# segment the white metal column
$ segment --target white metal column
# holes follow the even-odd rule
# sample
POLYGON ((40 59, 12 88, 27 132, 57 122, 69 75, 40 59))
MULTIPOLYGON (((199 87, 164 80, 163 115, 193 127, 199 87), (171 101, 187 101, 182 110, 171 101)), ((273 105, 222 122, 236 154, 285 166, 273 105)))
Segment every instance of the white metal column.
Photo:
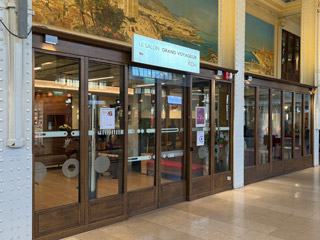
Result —
POLYGON ((246 5, 246 1, 240 0, 234 0, 235 4, 235 56, 234 60, 235 64, 235 68, 238 72, 235 77, 234 92, 234 129, 233 140, 234 148, 233 157, 234 161, 233 178, 233 182, 234 188, 239 188, 244 186, 244 139, 243 124, 244 94, 244 85, 245 55, 245 21, 246 5))
MULTIPOLYGON (((32 44, 31 35, 26 39, 22 40, 10 34, 0 22, 0 239, 32 239, 32 121, 32 44)), ((12 0, 0 0, 0 18, 12 33, 18 33, 17 24, 16 1, 12 0)), ((29 8, 28 13, 28 27, 30 28, 32 23, 31 10, 31 0, 28 0, 29 8)))

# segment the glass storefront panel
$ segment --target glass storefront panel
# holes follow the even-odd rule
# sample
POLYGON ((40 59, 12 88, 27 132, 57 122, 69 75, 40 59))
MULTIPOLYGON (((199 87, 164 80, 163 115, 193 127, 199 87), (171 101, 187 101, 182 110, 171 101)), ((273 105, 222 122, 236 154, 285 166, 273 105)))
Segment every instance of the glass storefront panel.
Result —
POLYGON ((284 115, 284 122, 285 126, 284 133, 285 137, 284 142, 284 159, 291 159, 292 157, 292 141, 293 133, 292 135, 293 119, 293 93, 291 92, 285 92, 285 96, 284 115))
POLYGON ((281 135, 281 102, 282 104, 281 97, 281 92, 282 91, 273 89, 271 90, 272 96, 272 160, 275 161, 281 161, 281 151, 282 153, 281 144, 282 140, 281 135))
POLYGON ((80 63, 79 59, 65 57, 39 53, 35 53, 35 79, 34 83, 35 87, 34 106, 34 176, 34 203, 35 211, 79 202, 79 187, 80 157, 79 146, 80 142, 79 135, 79 130, 80 112, 79 107, 80 63))
POLYGON ((265 89, 261 88, 260 90, 259 88, 259 108, 258 117, 259 115, 258 124, 258 144, 259 158, 260 164, 265 164, 269 162, 269 89, 265 89))
POLYGON ((99 198, 117 194, 122 192, 120 183, 123 175, 123 131, 124 127, 123 120, 123 100, 120 94, 121 90, 121 84, 123 81, 123 67, 111 64, 89 61, 88 79, 89 127, 89 140, 88 144, 89 148, 89 200, 93 200, 99 198))
POLYGON ((302 114, 303 110, 302 101, 302 94, 298 93, 295 96, 295 126, 294 124, 295 132, 294 130, 295 138, 295 157, 301 157, 302 153, 302 114))
POLYGON ((218 173, 228 171, 230 171, 230 140, 231 112, 231 84, 222 82, 216 82, 215 89, 215 124, 216 128, 215 137, 215 172, 218 173))
POLYGON ((305 143, 305 153, 306 155, 310 155, 311 153, 311 113, 311 108, 310 95, 305 94, 305 104, 304 115, 304 119, 305 143))
POLYGON ((185 75, 176 74, 165 72, 158 72, 157 81, 162 85, 161 96, 161 183, 182 180, 184 167, 183 163, 184 157, 184 105, 183 107, 184 99, 184 87, 186 83, 185 75))
POLYGON ((210 110, 211 106, 210 95, 211 81, 202 79, 193 78, 192 83, 192 146, 193 150, 192 155, 192 177, 197 177, 209 175, 210 149, 210 138, 211 134, 210 129, 210 110))
POLYGON ((244 143, 244 166, 247 167, 256 165, 255 160, 255 128, 256 120, 255 113, 256 107, 255 109, 256 103, 256 88, 247 86, 244 89, 244 143))
POLYGON ((128 97, 128 165, 128 180, 127 185, 128 191, 154 186, 155 167, 156 159, 156 147, 155 143, 156 135, 156 121, 155 117, 156 111, 155 74, 155 70, 146 69, 135 67, 130 67, 129 70, 128 97))

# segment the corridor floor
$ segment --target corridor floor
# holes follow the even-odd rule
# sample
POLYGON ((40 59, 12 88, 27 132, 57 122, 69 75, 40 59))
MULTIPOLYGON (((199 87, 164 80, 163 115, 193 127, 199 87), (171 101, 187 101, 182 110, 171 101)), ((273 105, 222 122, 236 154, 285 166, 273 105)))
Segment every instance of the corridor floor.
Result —
POLYGON ((117 240, 121 239, 132 240, 140 239, 147 240, 151 239, 176 240, 202 239, 207 240, 231 239, 262 240, 282 239, 289 240, 320 240, 320 167, 304 170, 249 185, 243 188, 224 192, 190 202, 185 202, 136 216, 126 221, 70 237, 64 240, 117 240))

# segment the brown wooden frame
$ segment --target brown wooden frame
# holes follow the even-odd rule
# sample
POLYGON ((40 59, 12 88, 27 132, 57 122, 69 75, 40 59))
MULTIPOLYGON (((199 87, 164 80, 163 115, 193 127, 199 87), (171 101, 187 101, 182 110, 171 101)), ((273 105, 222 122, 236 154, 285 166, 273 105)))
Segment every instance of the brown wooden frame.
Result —
MULTIPOLYGON (((247 79, 250 75, 253 79, 248 85, 256 88, 256 119, 260 116, 257 109, 259 100, 259 94, 258 94, 260 87, 269 89, 269 146, 270 144, 269 153, 270 166, 268 173, 265 169, 261 169, 259 161, 258 151, 256 150, 255 158, 256 165, 254 166, 245 167, 245 184, 248 184, 272 177, 299 170, 313 166, 313 154, 306 155, 304 150, 301 157, 295 157, 295 141, 294 137, 295 115, 295 93, 301 93, 303 97, 303 107, 302 116, 304 116, 304 103, 305 95, 310 95, 309 90, 314 87, 311 86, 294 82, 250 73, 246 73, 245 76, 247 79), (282 101, 281 106, 281 161, 272 161, 272 147, 271 149, 272 141, 272 98, 271 89, 277 89, 281 91, 281 97, 282 101), (293 93, 292 102, 292 132, 292 159, 284 160, 284 130, 285 126, 284 121, 285 117, 284 114, 284 101, 285 97, 284 94, 288 91, 293 93)), ((257 148, 258 141, 257 137, 258 125, 258 121, 256 120, 255 127, 255 148, 257 148)), ((302 134, 304 138, 304 118, 302 124, 302 134)), ((311 100, 310 104, 312 109, 314 99, 311 95, 311 100)), ((302 150, 304 149, 305 141, 303 138, 302 143, 302 150)), ((313 113, 310 113, 313 122, 313 113)), ((312 121, 312 130, 314 126, 312 121)), ((312 143, 313 139, 311 139, 312 143)))
POLYGON ((300 53, 301 45, 300 41, 300 37, 290 32, 283 29, 281 34, 284 35, 285 33, 286 35, 285 43, 282 35, 281 51, 282 53, 281 59, 285 61, 281 65, 281 77, 284 79, 291 80, 289 81, 299 82, 300 80, 300 60, 301 58, 300 53), (293 73, 289 73, 287 69, 288 67, 288 49, 290 44, 294 44, 292 51, 292 57, 293 73), (295 56, 296 50, 296 43, 299 42, 299 50, 298 71, 296 68, 297 64, 295 56), (293 40, 293 42, 289 42, 289 37, 292 36, 293 40), (283 44, 285 48, 284 50, 283 48, 283 44), (284 70, 283 66, 284 67, 286 68, 284 70))
MULTIPOLYGON (((33 224, 34 228, 33 237, 37 239, 45 239, 60 238, 81 232, 90 230, 95 228, 127 219, 129 216, 185 200, 190 200, 210 194, 232 188, 232 181, 225 182, 221 180, 232 174, 233 168, 233 141, 230 141, 230 171, 219 174, 214 174, 214 155, 211 153, 210 176, 210 189, 206 193, 195 196, 191 196, 191 176, 189 171, 184 170, 185 175, 184 180, 175 183, 163 184, 160 183, 160 161, 156 161, 155 170, 155 183, 153 187, 130 192, 127 191, 127 160, 128 153, 127 149, 128 141, 128 111, 127 107, 128 103, 128 73, 129 65, 134 65, 139 67, 150 68, 150 66, 139 64, 133 64, 131 61, 131 48, 124 44, 123 45, 76 35, 57 31, 40 27, 35 27, 33 37, 33 51, 70 57, 80 59, 81 63, 80 73, 81 83, 79 90, 80 98, 80 129, 84 130, 88 128, 88 107, 88 87, 86 81, 88 73, 87 71, 89 59, 96 61, 120 65, 124 67, 124 78, 122 92, 124 107, 124 143, 123 182, 118 182, 123 191, 120 194, 95 200, 91 203, 87 199, 89 187, 87 182, 88 176, 86 168, 88 161, 88 147, 86 143, 88 140, 88 134, 84 131, 80 131, 80 139, 82 146, 80 149, 81 156, 80 175, 81 196, 78 210, 72 214, 79 218, 78 224, 68 227, 60 228, 47 232, 41 233, 36 229, 39 223, 37 216, 38 212, 34 213, 33 224), (104 204, 108 202, 120 202, 123 207, 121 212, 116 214, 112 213, 102 217, 92 218, 92 213, 90 210, 90 205, 95 204, 104 204), (170 192, 175 193, 177 189, 185 189, 178 198, 168 201, 164 199, 161 200, 161 192, 166 190, 170 192), (58 45, 54 46, 45 44, 43 40, 43 33, 55 35, 60 37, 58 45), (219 181, 220 185, 213 185, 219 181), (147 203, 144 199, 148 199, 147 203)), ((211 95, 211 125, 214 130, 215 81, 227 82, 231 84, 230 115, 230 139, 232 139, 233 133, 233 101, 234 97, 233 80, 224 80, 219 76, 215 74, 217 70, 231 73, 234 75, 237 71, 216 66, 206 63, 201 63, 200 74, 194 75, 200 78, 216 79, 211 81, 212 94, 211 95)), ((156 126, 157 130, 156 139, 156 157, 160 160, 161 154, 161 116, 161 109, 157 106, 156 117, 156 126)), ((184 88, 184 109, 185 114, 184 121, 185 130, 190 124, 189 101, 190 88, 184 88)), ((190 159, 188 156, 189 149, 187 129, 185 132, 185 147, 184 168, 190 169, 190 159)), ((159 107, 161 102, 161 85, 156 83, 157 103, 159 107)), ((69 215, 65 212, 61 211, 61 216, 70 222, 69 215)), ((177 71, 155 67, 151 69, 182 73, 177 71)), ((57 208, 45 210, 54 213, 59 209, 57 208)), ((214 131, 212 131, 212 142, 214 146, 214 131)), ((74 207, 72 206, 64 206, 60 209, 74 207)), ((47 216, 43 218, 50 220, 47 216)), ((191 78, 191 74, 186 76, 191 78)))

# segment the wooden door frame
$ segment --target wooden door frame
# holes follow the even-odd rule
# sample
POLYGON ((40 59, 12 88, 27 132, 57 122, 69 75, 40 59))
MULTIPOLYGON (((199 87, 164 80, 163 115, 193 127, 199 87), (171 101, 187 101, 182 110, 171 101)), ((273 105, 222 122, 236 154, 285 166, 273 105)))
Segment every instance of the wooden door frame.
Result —
MULTIPOLYGON (((122 156, 123 162, 119 163, 121 167, 122 172, 118 181, 118 193, 113 195, 103 197, 92 200, 85 199, 86 206, 85 210, 86 212, 85 223, 86 225, 100 221, 103 221, 120 217, 127 217, 126 211, 127 193, 127 160, 126 162, 128 151, 127 145, 128 143, 128 111, 127 107, 128 99, 128 82, 127 65, 103 59, 89 57, 85 57, 85 63, 84 70, 86 75, 84 85, 84 100, 83 104, 85 117, 84 130, 85 133, 89 131, 88 117, 89 113, 88 106, 89 106, 88 99, 88 95, 89 91, 88 86, 89 63, 90 61, 102 64, 108 64, 116 66, 119 66, 122 77, 120 79, 120 97, 119 97, 123 114, 120 125, 122 124, 124 133, 123 136, 123 151, 122 156), (112 205, 113 211, 103 213, 100 207, 104 205, 112 205), (120 205, 118 210, 113 204, 116 203, 120 205), (97 210, 95 215, 93 209, 97 210), (94 216, 98 214, 104 216, 94 216)), ((89 139, 88 134, 84 134, 87 136, 82 147, 85 152, 86 160, 85 166, 89 166, 89 158, 88 156, 89 148, 87 143, 89 139)), ((85 171, 85 196, 88 196, 89 190, 89 175, 88 171, 85 171)))
MULTIPOLYGON (((255 139, 255 147, 256 151, 255 158, 256 165, 254 166, 245 167, 245 184, 248 184, 272 177, 313 166, 312 163, 313 152, 311 150, 309 155, 305 155, 304 151, 305 139, 302 140, 302 156, 295 158, 295 135, 294 131, 295 117, 295 97, 296 93, 301 93, 304 101, 305 95, 310 95, 309 91, 313 86, 303 84, 275 78, 249 73, 245 73, 245 78, 252 76, 252 80, 248 85, 256 88, 256 108, 255 139), (270 100, 269 107, 269 122, 269 131, 272 129, 272 93, 270 96, 271 89, 279 90, 281 93, 281 149, 281 163, 278 164, 276 161, 272 161, 272 155, 271 144, 269 149, 270 170, 268 176, 261 176, 259 164, 258 158, 259 159, 257 148, 258 140, 257 136, 258 132, 258 117, 259 119, 258 104, 259 98, 258 94, 260 88, 269 89, 269 96, 270 100), (291 92, 292 94, 292 145, 292 158, 288 160, 284 160, 284 145, 285 141, 284 137, 285 119, 285 112, 284 108, 285 104, 285 92, 291 92), (273 166, 278 168, 277 172, 273 168, 273 166)), ((314 118, 313 113, 310 113, 312 130, 314 126, 313 120, 314 118)), ((310 99, 310 105, 313 105, 313 100, 314 98, 311 94, 310 99)), ((302 136, 306 136, 305 135, 303 126, 302 128, 302 136)), ((272 133, 269 132, 270 138, 272 137, 272 133)), ((269 140, 269 144, 272 143, 272 139, 269 140)), ((303 102, 303 107, 306 105, 303 100, 303 102)), ((304 126, 304 118, 302 125, 304 126)), ((306 110, 303 108, 303 113, 306 110)), ((311 140, 313 143, 313 138, 311 140)))
MULTIPOLYGON (((88 207, 89 203, 87 198, 88 188, 86 168, 87 156, 85 161, 81 159, 81 166, 80 173, 82 177, 80 184, 84 185, 84 191, 80 191, 81 197, 81 211, 80 215, 83 221, 76 226, 65 229, 59 229, 52 232, 40 235, 33 232, 33 237, 38 239, 57 238, 61 238, 70 235, 127 219, 128 216, 160 207, 158 200, 155 204, 148 208, 144 208, 140 211, 129 213, 129 206, 130 192, 127 192, 127 175, 126 171, 127 167, 127 160, 128 130, 128 99, 127 88, 129 75, 128 71, 130 66, 134 66, 180 74, 184 74, 190 78, 190 74, 174 70, 134 63, 131 60, 131 47, 118 45, 113 42, 94 40, 89 38, 68 33, 63 33, 56 30, 39 27, 35 27, 33 37, 33 51, 42 52, 54 55, 58 55, 81 59, 81 67, 80 72, 81 76, 81 87, 79 88, 81 113, 80 114, 82 119, 79 125, 81 129, 88 129, 88 120, 87 118, 88 110, 85 103, 88 103, 87 95, 88 91, 88 87, 85 81, 88 77, 87 67, 89 59, 124 66, 124 88, 126 91, 123 93, 124 103, 124 157, 123 169, 124 167, 123 180, 124 210, 123 215, 107 219, 91 222, 89 222, 89 214, 88 207), (59 36, 59 44, 54 46, 44 43, 43 38, 43 34, 50 34, 59 36)), ((217 71, 224 71, 234 74, 238 71, 201 62, 200 73, 194 75, 200 78, 204 77, 220 79, 219 81, 231 83, 231 90, 232 94, 230 101, 231 109, 233 109, 233 81, 223 80, 221 75, 217 76, 217 71)), ((158 159, 160 159, 161 149, 161 124, 161 110, 158 106, 156 112, 157 116, 156 120, 158 136, 156 138, 156 143, 158 150, 156 153, 158 159)), ((160 160, 155 165, 155 185, 153 186, 155 199, 159 199, 160 187, 160 160)), ((184 105, 185 111, 184 124, 184 128, 188 127, 187 112, 188 89, 186 87, 184 91, 185 98, 184 105)), ((212 80, 213 90, 211 96, 212 100, 212 126, 214 126, 214 97, 215 99, 214 84, 215 80, 212 80)), ((83 144, 87 142, 88 136, 84 131, 80 131, 80 140, 83 144)), ((161 86, 156 87, 157 97, 157 104, 160 105, 161 101, 161 86)), ((80 149, 82 158, 88 155, 88 146, 80 149)), ((233 168, 232 149, 232 140, 230 146, 230 159, 231 169, 233 168)), ((188 153, 187 140, 187 130, 185 130, 185 152, 188 153)), ((189 186, 188 173, 184 180, 184 185, 189 186)), ((230 116, 232 116, 230 126, 232 132, 233 126, 233 112, 231 111, 230 116)), ((188 167, 187 154, 185 154, 184 166, 188 167)), ((211 167, 211 172, 214 173, 214 163, 211 167)), ((178 201, 186 200, 186 195, 178 201)), ((33 228, 35 228, 35 218, 33 218, 33 228)), ((230 131, 230 138, 234 137, 230 131)))
POLYGON ((191 201, 192 200, 205 196, 210 195, 212 191, 213 186, 214 164, 214 148, 215 144, 214 137, 215 139, 214 118, 214 90, 215 90, 214 86, 215 81, 213 77, 207 77, 195 75, 191 75, 191 82, 190 87, 188 90, 188 124, 187 132, 188 132, 187 152, 188 172, 188 184, 187 200, 191 201), (192 178, 192 153, 191 149, 193 148, 192 143, 192 137, 193 133, 192 128, 193 128, 192 121, 193 121, 192 116, 192 97, 193 79, 195 78, 201 79, 209 82, 210 106, 210 141, 209 154, 210 158, 209 163, 209 173, 207 176, 203 176, 195 178, 192 178), (194 193, 194 189, 198 187, 198 189, 201 185, 201 191, 194 193))
MULTIPOLYGON (((38 218, 44 218, 48 214, 57 214, 63 217, 63 212, 71 212, 78 208, 76 216, 78 217, 78 223, 71 226, 66 226, 65 230, 69 228, 78 227, 84 224, 85 218, 85 194, 83 190, 82 192, 80 187, 78 191, 79 199, 78 197, 78 202, 73 203, 41 210, 35 211, 33 209, 33 236, 41 238, 42 236, 49 235, 55 232, 55 230, 45 230, 41 233, 39 227, 40 229, 38 218)), ((47 55, 66 57, 74 59, 79 61, 79 68, 80 86, 84 84, 85 77, 84 68, 84 56, 78 56, 67 53, 55 53, 51 51, 35 48, 33 48, 33 65, 35 66, 34 58, 36 53, 49 54, 47 55)), ((83 185, 84 178, 83 174, 85 170, 85 156, 83 150, 79 145, 80 160, 79 158, 80 167, 78 181, 79 186, 83 185)), ((81 106, 80 102, 83 101, 82 97, 84 93, 84 88, 79 87, 78 94, 79 92, 79 99, 80 119, 84 118, 84 111, 83 106, 81 106)), ((32 205, 35 210, 35 190, 33 187, 33 200, 32 205)), ((80 143, 85 138, 84 134, 80 131, 80 137, 79 135, 80 143)), ((79 131, 84 123, 84 121, 79 121, 79 131)), ((35 92, 35 81, 33 81, 33 99, 35 92)), ((35 101, 33 101, 32 111, 34 116, 35 101)), ((34 131, 34 123, 32 128, 33 140, 35 136, 34 131)), ((33 79, 35 79, 35 71, 33 67, 33 79)), ((33 185, 34 183, 34 170, 33 173, 33 185)), ((33 158, 35 159, 35 155, 33 152, 33 158)), ((33 169, 35 162, 33 159, 33 169)), ((34 147, 34 140, 33 142, 33 149, 34 147)), ((53 215, 50 216, 53 217, 53 215)), ((70 221, 70 219, 67 220, 70 221)))

